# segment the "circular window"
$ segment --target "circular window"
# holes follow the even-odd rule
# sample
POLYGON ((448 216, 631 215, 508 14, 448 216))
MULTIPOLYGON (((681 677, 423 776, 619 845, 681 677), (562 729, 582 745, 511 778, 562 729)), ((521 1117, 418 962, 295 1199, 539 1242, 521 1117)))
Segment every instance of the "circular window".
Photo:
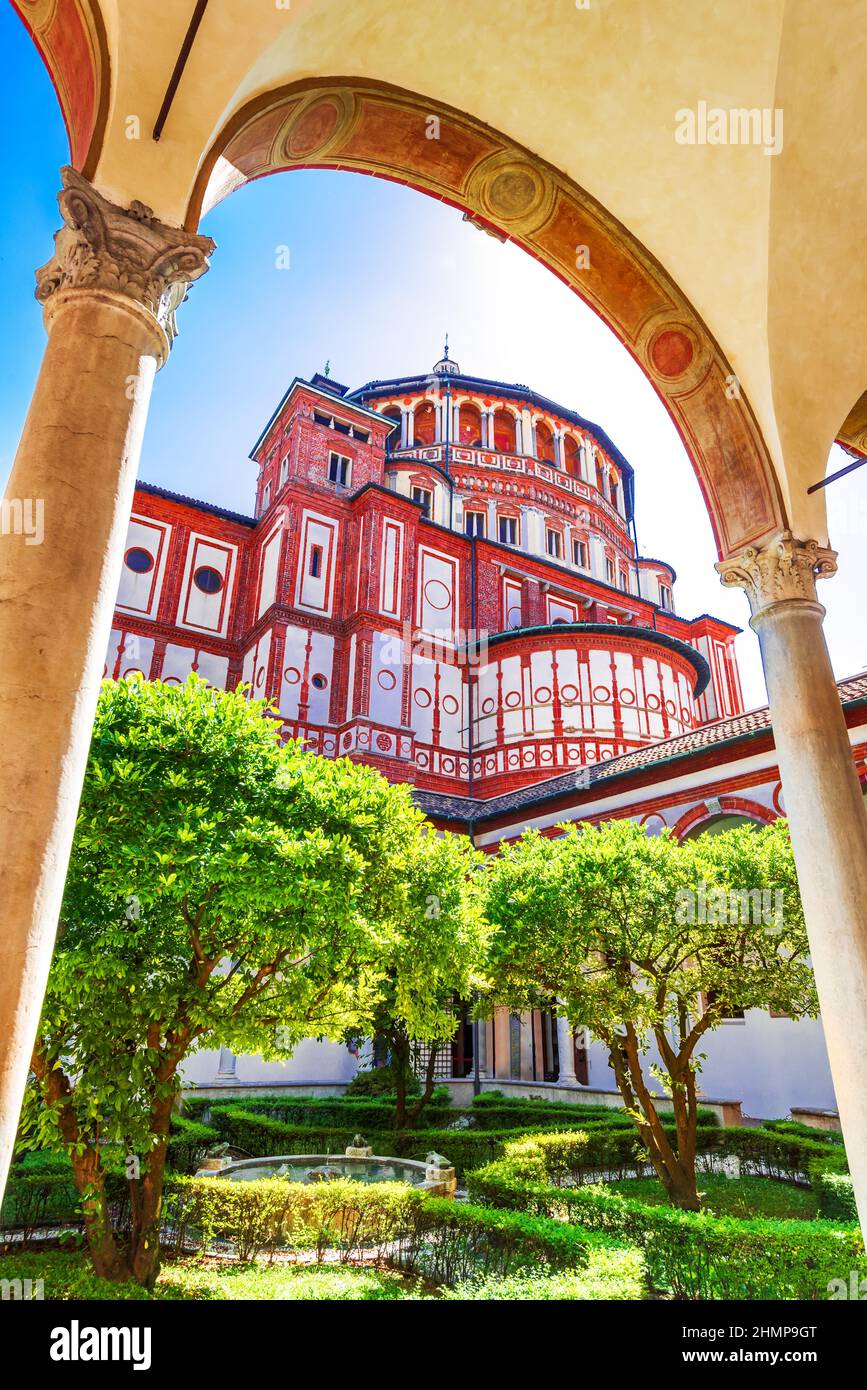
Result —
POLYGON ((194 582, 201 592, 208 594, 217 594, 223 586, 223 577, 215 568, 208 566, 203 566, 195 571, 194 582))
POLYGON ((318 690, 323 690, 327 688, 328 682, 327 678, 321 674, 314 674, 311 678, 311 683, 314 688, 318 690))
POLYGON ((150 553, 141 547, 133 547, 125 555, 125 566, 135 573, 141 574, 149 572, 153 568, 154 560, 150 553))

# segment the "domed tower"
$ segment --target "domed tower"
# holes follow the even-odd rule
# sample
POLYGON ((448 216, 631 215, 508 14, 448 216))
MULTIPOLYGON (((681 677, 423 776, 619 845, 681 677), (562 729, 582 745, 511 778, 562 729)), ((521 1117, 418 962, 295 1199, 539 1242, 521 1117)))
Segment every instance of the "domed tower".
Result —
POLYGON ((639 556, 633 537, 634 468, 599 426, 522 384, 469 376, 446 348, 428 374, 369 382, 350 397, 393 422, 385 455, 385 483, 419 508, 419 547, 414 568, 413 652, 408 680, 418 785, 442 788, 445 781, 485 796, 615 756, 742 709, 733 645, 737 629, 706 616, 688 623, 674 613, 674 570, 666 561, 639 556))

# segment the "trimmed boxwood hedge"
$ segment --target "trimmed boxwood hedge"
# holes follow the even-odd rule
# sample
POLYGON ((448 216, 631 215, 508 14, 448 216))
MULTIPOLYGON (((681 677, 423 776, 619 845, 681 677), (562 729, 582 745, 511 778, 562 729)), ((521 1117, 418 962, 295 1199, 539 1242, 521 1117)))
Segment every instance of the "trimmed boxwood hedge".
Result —
POLYGON ((448 1285, 473 1277, 504 1277, 528 1266, 571 1270, 586 1265, 589 1239, 584 1233, 559 1221, 429 1197, 418 1189, 401 1184, 368 1184, 342 1180, 312 1186, 271 1179, 237 1182, 212 1178, 171 1178, 165 1186, 163 1251, 169 1253, 226 1243, 238 1260, 248 1261, 278 1249, 337 1249, 345 1262, 365 1256, 448 1285))
MULTIPOLYGON (((231 1106, 220 1106, 211 1111, 211 1123, 224 1141, 255 1156, 319 1153, 340 1154, 352 1141, 356 1131, 351 1129, 285 1125, 278 1121, 231 1106)), ((365 1131, 364 1137, 376 1154, 424 1160, 431 1148, 445 1154, 460 1175, 503 1156, 505 1144, 524 1133, 539 1133, 537 1127, 523 1131, 518 1129, 365 1131)), ((612 1179, 632 1177, 644 1170, 647 1160, 633 1125, 589 1128, 585 1131, 592 1141, 587 1148, 586 1171, 612 1179)), ((699 1146, 711 1148, 721 1131, 714 1125, 698 1131, 699 1146)), ((551 1134, 562 1132, 552 1127, 551 1134)))
MULTIPOLYGON (((468 1175, 467 1186, 472 1201, 559 1219, 642 1247, 651 1284, 678 1297, 720 1299, 826 1299, 830 1280, 848 1277, 851 1270, 867 1275, 863 1241, 857 1226, 821 1221, 740 1220, 642 1203, 582 1182, 591 1138, 582 1132, 526 1136, 507 1145, 505 1158, 468 1175)), ((720 1132, 735 1142, 730 1150, 759 1171, 768 1163, 781 1165, 776 1144, 799 1143, 771 1132, 730 1130, 720 1132), (741 1136, 751 1136, 751 1149, 741 1136)), ((783 1161, 790 1165, 795 1157, 790 1150, 783 1161)), ((810 1161, 801 1155, 801 1170, 810 1161)))
MULTIPOLYGON (((394 1129, 395 1107, 393 1102, 374 1099, 351 1101, 336 1099, 308 1100, 301 1098, 284 1099, 263 1097, 228 1103, 211 1100, 203 1114, 212 1113, 217 1105, 220 1109, 236 1107, 246 1113, 261 1115, 288 1125, 324 1128, 351 1128, 355 1131, 394 1129)), ((440 1127, 457 1113, 448 1103, 441 1102, 424 1109, 419 1127, 440 1127)))

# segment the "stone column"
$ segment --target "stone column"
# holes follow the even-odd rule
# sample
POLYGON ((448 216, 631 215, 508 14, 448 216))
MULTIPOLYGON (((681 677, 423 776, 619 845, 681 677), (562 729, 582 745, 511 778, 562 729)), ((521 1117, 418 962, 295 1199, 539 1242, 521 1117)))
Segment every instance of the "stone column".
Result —
POLYGON ((867 817, 822 627, 825 610, 817 600, 815 581, 836 571, 836 553, 783 531, 762 549, 751 548, 717 565, 724 585, 745 588, 753 611, 750 622, 759 639, 779 767, 833 1079, 862 1228, 867 1232, 867 817))
POLYGON ((162 224, 139 202, 124 210, 105 200, 79 173, 64 167, 58 201, 64 225, 55 237, 55 256, 37 272, 36 297, 43 304, 48 343, 7 490, 7 498, 29 500, 43 519, 42 543, 31 544, 32 536, 7 535, 0 538, 0 649, 4 653, 0 698, 0 861, 3 865, 3 910, 0 937, 0 1192, 4 1184, 50 963, 93 718, 111 624, 153 376, 167 357, 174 331, 173 316, 188 283, 205 272, 212 241, 162 224))
POLYGON ((215 1080, 224 1083, 237 1082, 236 1055, 228 1048, 221 1044, 219 1051, 218 1067, 215 1080))
POLYGON ((490 1049, 488 1035, 490 1025, 487 1019, 480 1019, 478 1025, 479 1053, 479 1076, 481 1080, 490 1079, 489 1064, 490 1049))
POLYGON ((556 1021, 557 1027, 559 1066, 558 1084, 565 1086, 577 1086, 577 1075, 575 1070, 574 1047, 574 1037, 573 1030, 568 1019, 562 1013, 558 1012, 556 1021))

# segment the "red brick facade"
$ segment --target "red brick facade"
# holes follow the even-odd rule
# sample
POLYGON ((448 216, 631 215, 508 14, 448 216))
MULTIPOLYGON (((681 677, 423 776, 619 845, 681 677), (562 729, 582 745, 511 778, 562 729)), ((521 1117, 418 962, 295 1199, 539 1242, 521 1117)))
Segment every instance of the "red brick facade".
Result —
POLYGON ((736 628, 706 615, 688 622, 672 611, 672 567, 637 555, 630 533, 632 468, 604 433, 591 423, 524 388, 465 376, 446 358, 427 376, 370 384, 351 394, 324 377, 294 381, 252 452, 258 468, 255 518, 244 517, 143 484, 137 490, 106 671, 182 682, 191 671, 230 689, 241 681, 276 705, 286 730, 326 756, 348 755, 428 790, 484 798, 595 764, 743 710, 733 646, 736 628))

